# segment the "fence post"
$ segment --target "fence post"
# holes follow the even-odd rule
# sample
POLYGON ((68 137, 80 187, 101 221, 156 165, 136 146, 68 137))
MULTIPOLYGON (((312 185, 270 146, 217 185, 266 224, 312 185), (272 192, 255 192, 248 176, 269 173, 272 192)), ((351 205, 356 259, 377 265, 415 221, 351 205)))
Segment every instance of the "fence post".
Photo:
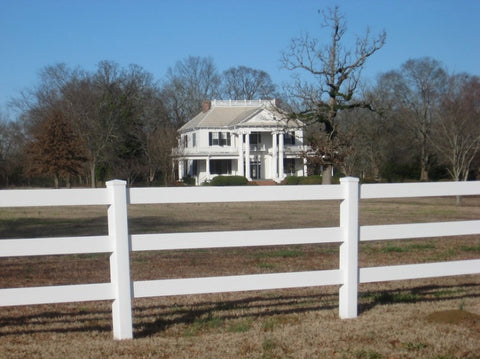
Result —
POLYGON ((111 203, 108 209, 108 230, 110 238, 113 243, 113 252, 110 257, 110 262, 111 284, 115 299, 112 304, 113 333, 114 339, 130 339, 133 337, 132 320, 132 287, 130 275, 130 265, 129 261, 130 245, 128 229, 127 201, 126 182, 121 180, 113 180, 106 183, 110 196, 111 203))
POLYGON ((358 269, 358 252, 359 230, 358 216, 359 196, 359 178, 345 177, 340 180, 344 195, 344 199, 341 204, 340 209, 340 225, 343 235, 343 242, 340 247, 340 269, 342 273, 343 283, 340 288, 339 295, 339 314, 341 319, 353 318, 357 317, 358 283, 359 278, 358 269))

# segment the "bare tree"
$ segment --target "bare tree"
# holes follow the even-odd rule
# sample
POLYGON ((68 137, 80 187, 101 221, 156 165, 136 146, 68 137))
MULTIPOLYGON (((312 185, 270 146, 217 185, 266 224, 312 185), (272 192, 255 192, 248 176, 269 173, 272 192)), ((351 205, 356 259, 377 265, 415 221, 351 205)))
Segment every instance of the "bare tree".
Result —
POLYGON ((448 171, 452 179, 456 181, 467 181, 472 162, 478 154, 480 149, 480 78, 469 76, 465 74, 450 77, 448 84, 448 89, 442 99, 439 112, 439 119, 431 133, 430 139, 436 149, 445 160, 448 165, 448 171))
POLYGON ((345 144, 350 134, 345 134, 346 139, 336 139, 343 134, 339 132, 337 116, 340 112, 360 108, 371 108, 368 104, 355 100, 354 96, 357 90, 361 72, 368 58, 384 46, 386 36, 385 32, 380 33, 376 38, 372 38, 368 29, 363 37, 357 39, 354 51, 344 47, 343 40, 347 29, 345 19, 339 12, 340 8, 336 7, 323 12, 323 27, 330 29, 328 44, 324 46, 317 38, 313 38, 307 34, 303 36, 292 40, 289 49, 281 55, 284 67, 295 72, 295 82, 290 92, 300 103, 305 110, 298 114, 300 118, 308 124, 319 123, 323 125, 323 136, 317 136, 323 140, 319 145, 314 148, 316 157, 324 167, 322 183, 331 184, 332 165, 341 164, 347 154, 341 151, 337 144, 345 144), (301 71, 306 77, 299 74, 297 70, 301 71))
POLYGON ((439 105, 439 100, 446 86, 447 74, 439 62, 431 58, 410 59, 402 65, 400 71, 392 71, 383 75, 385 86, 390 86, 391 90, 396 98, 398 103, 396 113, 401 115, 412 133, 419 149, 420 167, 420 181, 426 181, 429 179, 428 172, 432 163, 432 154, 433 150, 429 140, 439 105))
POLYGON ((191 56, 176 63, 174 67, 169 68, 167 72, 166 80, 163 86, 163 101, 173 120, 179 127, 192 118, 200 111, 203 101, 216 97, 219 93, 220 78, 212 58, 205 58, 191 56))
POLYGON ((222 92, 224 98, 237 100, 270 99, 275 97, 275 86, 267 72, 243 66, 239 66, 235 67, 232 67, 222 73, 222 92))

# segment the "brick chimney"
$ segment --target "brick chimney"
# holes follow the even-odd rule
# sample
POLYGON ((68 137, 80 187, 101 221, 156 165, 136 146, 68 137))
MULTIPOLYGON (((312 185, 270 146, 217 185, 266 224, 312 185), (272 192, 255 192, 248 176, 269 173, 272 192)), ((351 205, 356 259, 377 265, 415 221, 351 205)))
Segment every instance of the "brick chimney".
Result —
POLYGON ((204 112, 204 113, 210 110, 211 106, 211 101, 209 100, 205 100, 202 105, 202 112, 204 112))

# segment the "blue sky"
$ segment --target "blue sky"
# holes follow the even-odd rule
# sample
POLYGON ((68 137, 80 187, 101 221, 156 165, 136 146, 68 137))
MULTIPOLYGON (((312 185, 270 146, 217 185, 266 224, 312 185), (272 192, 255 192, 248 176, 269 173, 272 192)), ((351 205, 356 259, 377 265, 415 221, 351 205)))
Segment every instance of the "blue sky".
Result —
POLYGON ((368 61, 363 78, 372 82, 379 73, 399 68, 408 59, 429 56, 442 62, 450 72, 466 72, 480 76, 480 0, 340 0, 336 2, 324 0, 138 0, 0 0, 0 111, 8 113, 7 103, 10 99, 19 95, 20 91, 32 88, 37 84, 39 71, 46 66, 60 63, 93 71, 101 60, 113 60, 123 67, 133 63, 141 66, 158 80, 163 78, 169 66, 190 55, 212 57, 220 72, 233 66, 243 65, 267 71, 278 85, 290 80, 290 72, 281 68, 280 57, 292 38, 306 32, 321 37, 325 34, 320 27, 321 18, 317 11, 338 4, 347 19, 348 33, 362 35, 367 27, 375 34, 382 30, 387 31, 387 44, 368 61))

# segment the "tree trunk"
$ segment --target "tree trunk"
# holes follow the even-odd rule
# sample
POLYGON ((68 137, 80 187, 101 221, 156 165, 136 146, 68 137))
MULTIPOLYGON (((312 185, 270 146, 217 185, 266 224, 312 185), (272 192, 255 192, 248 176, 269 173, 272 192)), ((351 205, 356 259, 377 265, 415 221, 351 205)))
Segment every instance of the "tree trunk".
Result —
POLYGON ((330 163, 329 165, 325 165, 322 172, 322 183, 323 185, 327 185, 332 184, 332 166, 330 163))
POLYGON ((54 185, 55 189, 58 189, 59 187, 59 178, 57 174, 54 174, 54 185))
POLYGON ((428 173, 428 169, 429 157, 427 152, 427 148, 426 137, 424 137, 423 142, 423 144, 421 150, 421 167, 420 172, 421 170, 420 176, 420 180, 421 182, 425 182, 429 180, 428 173))
POLYGON ((92 161, 90 165, 90 172, 91 188, 96 188, 96 179, 95 172, 96 170, 95 161, 92 161))
POLYGON ((425 167, 425 166, 422 165, 420 179, 421 182, 427 182, 429 179, 428 175, 428 171, 425 167))

